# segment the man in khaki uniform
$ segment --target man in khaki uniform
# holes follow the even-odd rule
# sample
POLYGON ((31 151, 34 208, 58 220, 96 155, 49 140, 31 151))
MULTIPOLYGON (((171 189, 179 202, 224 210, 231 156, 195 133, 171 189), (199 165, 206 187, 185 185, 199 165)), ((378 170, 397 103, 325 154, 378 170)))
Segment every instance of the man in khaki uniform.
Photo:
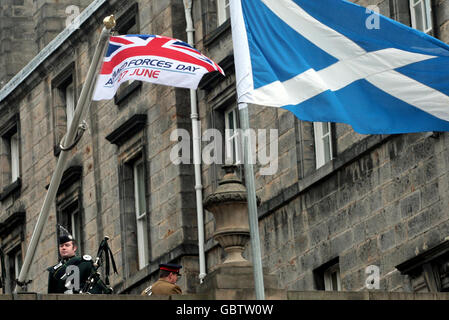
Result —
POLYGON ((151 286, 142 291, 141 295, 163 295, 182 294, 182 290, 176 283, 180 276, 179 271, 182 267, 181 265, 173 264, 159 264, 160 271, 159 280, 157 281, 151 286))

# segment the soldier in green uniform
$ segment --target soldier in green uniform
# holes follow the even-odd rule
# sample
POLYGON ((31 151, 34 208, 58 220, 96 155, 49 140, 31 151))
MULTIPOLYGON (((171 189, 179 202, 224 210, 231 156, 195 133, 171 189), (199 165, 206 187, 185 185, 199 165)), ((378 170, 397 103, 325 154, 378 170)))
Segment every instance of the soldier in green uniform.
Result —
MULTIPOLYGON (((82 290, 84 285, 91 274, 93 269, 93 264, 91 256, 87 255, 80 257, 76 256, 77 245, 75 240, 70 234, 66 234, 59 237, 59 252, 61 259, 59 263, 47 269, 49 271, 48 286, 48 293, 65 293, 69 294, 74 293, 78 293, 82 290)), ((95 289, 88 293, 101 293, 101 289, 95 289)))
POLYGON ((160 272, 159 279, 151 286, 142 291, 141 295, 163 295, 182 294, 182 290, 176 283, 180 276, 179 271, 182 267, 181 265, 173 264, 160 264, 159 266, 160 272))

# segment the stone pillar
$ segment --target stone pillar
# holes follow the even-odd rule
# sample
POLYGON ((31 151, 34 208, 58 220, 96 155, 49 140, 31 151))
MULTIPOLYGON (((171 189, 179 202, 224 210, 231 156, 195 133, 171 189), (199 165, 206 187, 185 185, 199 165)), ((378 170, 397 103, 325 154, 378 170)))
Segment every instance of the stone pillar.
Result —
MULTIPOLYGON (((245 246, 250 238, 247 203, 247 192, 245 187, 237 176, 235 172, 236 167, 232 165, 222 166, 226 173, 223 178, 219 183, 219 186, 215 192, 207 197, 204 202, 204 207, 214 215, 216 227, 213 237, 226 252, 226 257, 223 263, 213 267, 212 272, 207 275, 204 282, 199 289, 199 293, 208 293, 211 299, 255 299, 255 291, 253 267, 251 262, 247 260, 242 256, 245 246)), ((264 275, 265 295, 267 299, 286 299, 285 292, 287 291, 277 289, 277 277, 273 275, 268 275, 264 269, 264 275)), ((261 199, 257 199, 259 204, 261 199)))

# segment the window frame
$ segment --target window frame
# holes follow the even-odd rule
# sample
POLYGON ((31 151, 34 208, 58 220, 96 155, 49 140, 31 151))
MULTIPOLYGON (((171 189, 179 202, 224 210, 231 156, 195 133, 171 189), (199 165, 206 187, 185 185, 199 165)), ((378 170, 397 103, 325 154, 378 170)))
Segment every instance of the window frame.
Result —
POLYGON ((411 26, 416 29, 426 33, 427 34, 431 34, 433 31, 432 7, 431 0, 410 0, 409 2, 411 22, 411 26), (417 6, 421 7, 422 12, 422 16, 421 23, 423 25, 423 29, 418 29, 417 20, 417 6))
POLYGON ((341 291, 341 284, 340 273, 339 264, 337 263, 327 269, 323 272, 324 284, 324 290, 326 291, 341 291), (336 290, 335 290, 333 280, 332 278, 333 274, 336 274, 337 287, 336 290))
POLYGON ((147 219, 148 214, 147 195, 145 181, 146 172, 145 167, 145 162, 143 157, 140 157, 132 163, 133 171, 134 197, 135 208, 136 218, 136 229, 137 245, 138 267, 140 271, 147 266, 149 262, 149 257, 148 253, 149 249, 148 244, 147 219), (141 175, 139 175, 139 166, 142 168, 141 175), (143 201, 141 197, 143 191, 143 201), (144 208, 139 207, 143 205, 144 208), (143 190, 139 189, 143 187, 143 190))
POLYGON ((65 97, 66 117, 66 130, 67 132, 70 126, 73 121, 76 106, 75 91, 75 86, 73 82, 73 78, 72 76, 72 80, 65 88, 65 97))
POLYGON ((80 255, 83 250, 83 234, 82 229, 81 204, 77 194, 73 196, 73 197, 65 201, 58 209, 58 223, 68 230, 77 242, 77 255, 80 255), (70 224, 67 223, 70 222, 70 224))
POLYGON ((332 274, 336 272, 337 278, 337 291, 341 291, 341 285, 340 270, 339 257, 337 256, 313 270, 314 279, 315 281, 315 287, 317 290, 328 291, 334 291, 332 285, 332 274))
POLYGON ((323 166, 334 158, 333 151, 333 141, 332 127, 331 122, 313 122, 314 131, 315 153, 316 162, 316 169, 317 169, 323 166), (325 123, 328 129, 326 133, 323 133, 323 127, 325 123), (327 147, 329 155, 329 159, 326 159, 326 154, 325 150, 327 147), (328 136, 328 141, 327 146, 324 141, 328 136))
MULTIPOLYGON (((4 254, 5 266, 5 281, 3 291, 3 293, 12 293, 15 287, 15 279, 18 277, 11 279, 10 259, 15 263, 17 260, 17 251, 21 252, 21 267, 23 264, 23 246, 25 242, 25 233, 26 215, 25 211, 15 211, 7 215, 6 219, 0 219, 0 240, 1 248, 4 254)), ((14 276, 17 275, 17 269, 14 265, 14 276)))
MULTIPOLYGON (((222 155, 220 159, 221 163, 226 164, 226 139, 225 116, 225 112, 230 109, 235 108, 236 110, 236 114, 238 127, 240 130, 240 117, 237 102, 237 95, 234 87, 228 86, 223 90, 221 91, 219 99, 216 99, 208 108, 207 124, 208 128, 214 129, 219 131, 222 137, 221 141, 215 141, 221 144, 221 153, 222 155), (223 144, 223 139, 223 137, 225 141, 223 144)), ((213 163, 209 165, 211 169, 209 172, 209 178, 211 182, 212 190, 216 190, 219 185, 219 181, 223 178, 224 172, 221 167, 222 165, 218 163, 213 163)), ((243 182, 245 181, 243 161, 243 151, 240 147, 241 160, 241 164, 237 165, 237 175, 243 182)), ((233 61, 231 56, 229 56, 228 62, 233 61)), ((242 139, 242 135, 240 134, 240 139, 242 139)), ((213 87, 217 85, 216 83, 213 87)))
POLYGON ((52 81, 52 105, 54 133, 54 155, 58 157, 61 151, 59 146, 62 141, 62 139, 68 131, 70 123, 72 122, 76 107, 77 101, 76 70, 74 61, 71 61, 52 81), (68 97, 68 92, 70 92, 72 96, 68 97))
POLYGON ((0 201, 2 201, 10 195, 18 190, 20 191, 21 185, 21 152, 20 119, 18 113, 14 115, 0 127, 1 149, 3 149, 0 153, 0 158, 7 163, 7 168, 3 167, 1 170, 1 177, 0 181, 1 185, 0 190, 0 201))
MULTIPOLYGON (((57 224, 61 225, 69 231, 75 239, 77 243, 77 250, 76 254, 80 256, 84 248, 84 238, 83 227, 84 221, 82 195, 82 166, 71 166, 64 171, 55 199, 56 215, 57 224)), ((56 224, 55 229, 57 235, 59 231, 58 226, 56 224)))
POLYGON ((117 153, 119 186, 120 227, 122 255, 122 265, 124 278, 130 278, 141 271, 139 264, 139 255, 137 245, 137 219, 135 199, 134 169, 133 164, 142 159, 144 166, 144 173, 146 209, 146 223, 144 223, 147 237, 146 246, 147 261, 145 261, 146 268, 151 260, 151 241, 149 219, 151 215, 150 198, 151 186, 149 177, 150 165, 146 155, 147 141, 146 136, 147 114, 135 114, 121 124, 105 137, 110 143, 116 145, 118 149, 117 153))
POLYGON ((394 267, 403 275, 407 275, 409 277, 411 288, 414 292, 449 292, 449 240, 446 240, 441 243, 394 267))
POLYGON ((5 261, 7 266, 6 275, 5 291, 12 293, 16 285, 16 279, 18 279, 21 267, 22 267, 23 263, 22 251, 21 244, 15 246, 5 254, 7 262, 5 261), (17 261, 18 256, 20 256, 21 262, 18 268, 17 261))
POLYGON ((120 202, 122 235, 124 239, 123 245, 124 257, 123 262, 125 277, 129 277, 143 269, 149 264, 150 258, 149 225, 147 217, 150 215, 148 194, 146 190, 149 190, 147 177, 147 163, 145 156, 144 145, 133 145, 130 149, 128 148, 120 153, 119 180, 121 181, 119 191, 120 202), (145 218, 142 222, 142 229, 147 232, 143 234, 143 246, 138 244, 138 216, 136 208, 136 198, 135 167, 140 161, 143 165, 144 171, 144 177, 143 181, 145 185, 145 218))
POLYGON ((11 177, 10 182, 11 184, 17 181, 20 177, 20 140, 19 133, 16 131, 14 134, 9 137, 9 152, 10 172, 11 170, 10 177, 11 177))
POLYGON ((238 109, 236 105, 231 105, 224 110, 224 123, 225 145, 225 164, 230 163, 238 165, 242 164, 241 143, 241 137, 239 133, 240 128, 239 123, 239 114, 238 109), (234 128, 230 128, 229 114, 232 114, 232 118, 234 126, 234 128), (234 130, 232 134, 230 134, 230 130, 234 130), (230 150, 232 150, 232 155, 230 156, 230 150))
MULTIPOLYGON (((136 3, 129 8, 122 14, 117 19, 115 30, 119 35, 130 34, 140 34, 140 29, 138 4, 136 3)), ((120 84, 114 97, 114 103, 118 106, 122 104, 122 102, 126 101, 129 96, 142 86, 142 81, 129 80, 120 84)))
POLYGON ((19 247, 14 254, 14 267, 15 279, 18 279, 23 264, 23 260, 21 247, 19 247), (20 264, 19 261, 19 257, 20 259, 20 264))
POLYGON ((225 23, 230 17, 230 0, 217 0, 217 27, 218 27, 225 23))

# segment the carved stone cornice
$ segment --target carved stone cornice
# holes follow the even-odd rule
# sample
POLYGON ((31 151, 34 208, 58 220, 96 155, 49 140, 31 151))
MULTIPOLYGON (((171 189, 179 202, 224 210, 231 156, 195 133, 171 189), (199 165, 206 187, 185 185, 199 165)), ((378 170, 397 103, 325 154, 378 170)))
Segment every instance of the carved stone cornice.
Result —
POLYGON ((204 207, 209 207, 216 204, 226 202, 246 202, 247 198, 246 194, 239 193, 235 192, 228 192, 226 193, 214 193, 207 196, 204 202, 204 207))
POLYGON ((23 211, 18 211, 8 215, 6 219, 0 221, 0 236, 1 238, 5 237, 5 235, 11 232, 11 229, 15 228, 18 226, 23 226, 25 222, 25 212, 23 211))
POLYGON ((136 114, 122 124, 107 136, 105 137, 110 143, 115 144, 119 146, 121 145, 132 136, 145 128, 147 120, 147 114, 136 114))
POLYGON ((21 178, 19 177, 13 182, 4 188, 0 193, 0 201, 2 201, 14 193, 19 193, 21 189, 22 184, 21 182, 21 178))
POLYGON ((434 247, 429 249, 406 261, 396 266, 396 269, 400 271, 402 275, 403 274, 412 274, 420 271, 422 266, 427 263, 431 262, 444 255, 449 255, 449 240, 445 239, 447 240, 434 247))

